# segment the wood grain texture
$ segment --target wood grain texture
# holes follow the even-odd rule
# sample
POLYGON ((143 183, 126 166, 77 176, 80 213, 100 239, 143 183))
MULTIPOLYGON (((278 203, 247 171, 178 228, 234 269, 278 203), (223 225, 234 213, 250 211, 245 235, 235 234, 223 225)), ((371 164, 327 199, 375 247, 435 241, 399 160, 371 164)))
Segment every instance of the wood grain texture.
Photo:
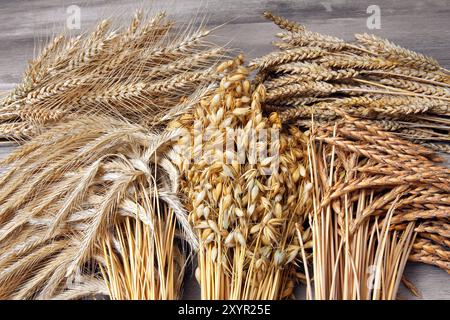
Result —
MULTIPOLYGON (((182 25, 194 19, 199 23, 203 22, 211 26, 224 25, 214 32, 213 41, 241 50, 250 58, 260 56, 273 50, 270 43, 277 31, 276 27, 262 18, 262 12, 268 10, 303 23, 311 30, 350 39, 357 33, 369 32, 389 39, 403 46, 434 57, 446 68, 450 68, 450 8, 447 0, 383 0, 369 1, 347 0, 289 0, 285 1, 265 0, 218 0, 200 1, 196 0, 138 1, 106 0, 72 1, 68 0, 35 0, 31 1, 19 0, 14 1, 0 0, 0 90, 0 94, 9 89, 19 82, 26 63, 49 38, 63 30, 68 15, 66 11, 67 7, 74 4, 81 8, 81 26, 83 30, 91 27, 97 20, 110 16, 119 16, 123 19, 128 19, 138 7, 150 8, 154 11, 164 9, 182 25), (369 16, 366 12, 368 5, 377 4, 381 10, 381 30, 367 30, 366 21, 369 16), (206 15, 206 21, 201 20, 206 15)), ((407 266, 406 275, 417 287, 421 291, 423 299, 450 299, 450 286, 449 277, 445 272, 434 267, 412 263, 407 266)), ((199 297, 198 286, 192 278, 187 281, 184 298, 195 299, 199 297)), ((0 160, 14 148, 13 144, 0 144, 0 160)), ((402 288, 400 298, 414 299, 406 289, 402 288)), ((298 298, 304 297, 304 288, 298 288, 297 293, 298 298)))

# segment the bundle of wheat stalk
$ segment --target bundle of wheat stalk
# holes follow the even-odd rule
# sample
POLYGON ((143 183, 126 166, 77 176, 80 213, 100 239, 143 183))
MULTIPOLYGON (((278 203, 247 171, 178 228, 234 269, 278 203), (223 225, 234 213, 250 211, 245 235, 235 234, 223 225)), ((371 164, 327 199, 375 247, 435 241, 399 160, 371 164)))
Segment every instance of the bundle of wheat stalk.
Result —
POLYGON ((0 101, 0 138, 21 139, 33 136, 50 124, 66 118, 73 118, 83 114, 110 114, 117 118, 123 118, 134 123, 154 125, 165 121, 183 109, 195 103, 189 97, 198 89, 211 82, 215 76, 214 65, 224 54, 223 48, 211 44, 206 39, 209 32, 201 27, 195 27, 195 23, 180 28, 174 27, 174 22, 166 19, 164 12, 150 18, 139 10, 128 28, 115 28, 111 30, 112 20, 105 20, 98 24, 92 32, 72 37, 63 34, 53 39, 35 60, 31 62, 25 72, 23 81, 8 95, 0 101))
POLYGON ((182 188, 188 196, 190 213, 189 219, 197 232, 200 242, 196 275, 201 287, 201 299, 280 299, 292 296, 296 274, 295 264, 301 250, 310 247, 310 231, 302 229, 302 242, 297 238, 295 225, 303 226, 309 205, 308 193, 311 188, 306 179, 307 156, 306 149, 307 137, 294 128, 289 132, 279 132, 281 124, 276 114, 267 119, 262 115, 261 106, 266 95, 263 86, 253 87, 247 79, 248 71, 242 64, 243 60, 240 56, 235 59, 222 63, 217 69, 224 75, 217 90, 203 98, 193 114, 185 115, 170 125, 175 128, 185 128, 191 133, 180 138, 178 149, 174 147, 171 158, 179 168, 182 175, 182 188), (261 157, 264 148, 267 153, 261 157), (260 139, 262 134, 266 139, 260 139))
POLYGON ((25 144, 10 155, 3 163, 10 166, 0 181, 1 196, 0 217, 0 297, 17 299, 34 298, 77 298, 95 294, 111 292, 111 298, 144 298, 167 299, 179 297, 186 251, 176 247, 186 242, 196 248, 196 238, 190 229, 186 214, 177 196, 178 177, 176 169, 164 156, 171 142, 179 132, 173 129, 170 133, 156 134, 138 125, 133 125, 108 118, 90 117, 59 124, 25 144), (101 282, 101 270, 107 273, 107 286, 101 282))
POLYGON ((170 300, 181 298, 182 288, 187 252, 188 248, 176 244, 180 242, 177 227, 177 219, 172 208, 154 198, 145 200, 143 206, 147 205, 150 200, 154 202, 150 208, 144 208, 151 221, 147 224, 134 217, 126 217, 123 222, 116 224, 116 229, 112 236, 108 234, 100 240, 104 251, 104 266, 100 264, 103 277, 106 281, 110 298, 118 300, 170 300), (113 247, 118 243, 118 248, 113 247))
POLYGON ((438 266, 450 273, 450 254, 447 229, 450 207, 450 170, 435 163, 438 159, 427 149, 397 138, 393 133, 384 132, 367 121, 358 120, 344 115, 344 119, 333 126, 313 128, 314 134, 309 145, 311 166, 310 170, 313 187, 314 210, 310 216, 313 244, 314 295, 309 291, 309 297, 319 299, 396 299, 398 289, 407 260, 420 261, 438 266))
POLYGON ((0 134, 2 138, 32 138, 1 163, 7 169, 0 178, 0 298, 16 299, 79 298, 99 294, 109 295, 113 299, 174 299, 180 297, 185 264, 191 248, 197 248, 197 239, 189 224, 186 213, 178 197, 178 171, 165 156, 180 130, 165 131, 165 124, 194 106, 216 76, 216 64, 223 54, 223 49, 206 41, 207 32, 190 25, 181 32, 161 13, 149 20, 139 11, 128 28, 109 31, 110 21, 102 21, 92 33, 74 37, 60 36, 54 39, 28 67, 23 82, 0 102, 0 134))
POLYGON ((450 114, 450 72, 439 65, 434 59, 401 47, 387 40, 366 34, 356 34, 356 42, 347 42, 338 38, 309 31, 303 26, 266 12, 265 16, 276 23, 284 32, 277 35, 280 41, 274 43, 280 50, 251 62, 252 67, 258 69, 258 79, 267 87, 266 111, 279 111, 281 119, 305 127, 310 125, 310 118, 313 113, 317 123, 329 125, 340 116, 337 110, 343 110, 355 117, 366 119, 387 131, 391 131, 400 137, 420 143, 438 151, 449 152, 450 114))

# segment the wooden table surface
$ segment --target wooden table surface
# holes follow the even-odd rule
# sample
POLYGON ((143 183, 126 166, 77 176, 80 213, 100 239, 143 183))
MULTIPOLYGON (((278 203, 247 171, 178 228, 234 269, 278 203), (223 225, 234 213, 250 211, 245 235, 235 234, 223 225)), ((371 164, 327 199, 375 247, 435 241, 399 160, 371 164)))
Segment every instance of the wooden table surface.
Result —
MULTIPOLYGON (((80 7, 81 29, 85 30, 101 19, 112 16, 118 16, 122 19, 128 19, 138 7, 148 8, 153 12, 163 9, 178 22, 186 24, 194 19, 198 22, 203 21, 210 27, 221 25, 214 33, 212 41, 243 51, 248 59, 268 53, 272 50, 271 42, 277 30, 275 26, 262 18, 262 12, 268 10, 303 23, 311 30, 341 37, 345 39, 351 39, 354 33, 372 33, 389 39, 403 46, 434 57, 446 68, 450 68, 450 8, 448 0, 378 0, 374 1, 342 0, 290 0, 285 1, 265 0, 167 0, 152 1, 94 0, 77 1, 63 0, 0 0, 0 93, 10 90, 20 79, 27 62, 47 40, 64 29, 68 17, 67 8, 72 4, 80 7), (367 19, 371 14, 367 12, 368 5, 378 5, 380 9, 380 29, 368 30, 367 19)), ((406 270, 406 275, 417 287, 421 291, 423 299, 450 299, 450 278, 447 273, 437 268, 420 264, 410 263, 406 270)), ((185 297, 189 299, 198 298, 198 285, 191 279, 185 284, 185 297)), ((0 143, 0 157, 5 157, 15 146, 9 143, 0 143)), ((416 299, 403 287, 399 294, 399 298, 416 299)), ((298 291, 298 298, 305 296, 301 287, 298 291)))

